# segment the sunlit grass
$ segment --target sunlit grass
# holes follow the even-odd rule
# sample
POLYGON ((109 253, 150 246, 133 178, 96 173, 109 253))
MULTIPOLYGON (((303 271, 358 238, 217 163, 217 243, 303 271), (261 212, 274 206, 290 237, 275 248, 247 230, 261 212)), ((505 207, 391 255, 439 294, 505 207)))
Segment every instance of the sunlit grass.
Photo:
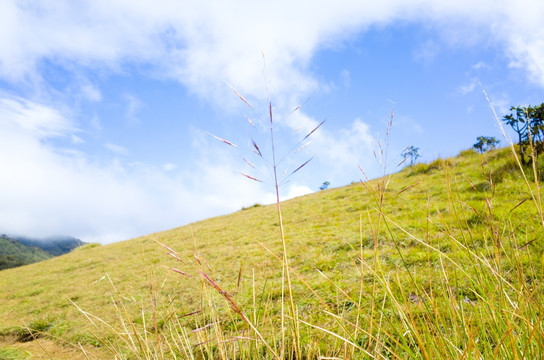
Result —
MULTIPOLYGON (((289 317, 282 337, 282 248, 275 206, 250 207, 239 212, 141 238, 105 246, 82 248, 62 257, 0 273, 0 329, 10 335, 24 323, 42 325, 43 337, 63 339, 69 343, 107 348, 119 358, 167 359, 176 358, 273 358, 284 351, 284 357, 364 358, 433 359, 542 358, 543 350, 542 228, 537 207, 509 149, 499 149, 482 155, 466 150, 456 158, 439 159, 429 164, 416 164, 386 178, 316 193, 281 203, 298 331, 289 317), (173 250, 177 261, 158 241, 173 250), (174 267, 187 275, 170 270, 174 267)), ((536 187, 531 169, 527 170, 528 186, 536 187)))

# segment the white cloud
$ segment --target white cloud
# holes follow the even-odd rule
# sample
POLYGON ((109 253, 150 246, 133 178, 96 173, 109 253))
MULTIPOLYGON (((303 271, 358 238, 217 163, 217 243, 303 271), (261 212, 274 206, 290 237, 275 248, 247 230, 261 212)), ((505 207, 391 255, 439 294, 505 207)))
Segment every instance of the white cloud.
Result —
POLYGON ((49 137, 62 136, 74 129, 71 123, 64 118, 58 111, 48 107, 27 101, 23 99, 15 97, 9 98, 0 98, 0 118, 4 122, 2 124, 6 131, 26 132, 35 136, 39 139, 44 139, 49 137))
POLYGON ((327 180, 331 181, 336 183, 335 179, 337 179, 336 173, 341 174, 345 173, 346 169, 355 168, 355 164, 359 163, 365 166, 374 166, 373 162, 368 158, 361 158, 360 154, 371 154, 376 144, 375 135, 371 134, 369 125, 359 119, 355 119, 352 123, 350 128, 343 128, 337 131, 330 131, 326 128, 315 134, 314 142, 320 150, 319 156, 320 160, 330 164, 330 168, 331 175, 327 180))
MULTIPOLYGON (((215 214, 232 212, 249 203, 260 202, 269 197, 269 191, 258 184, 245 181, 232 164, 239 159, 225 155, 214 160, 196 161, 197 165, 187 170, 176 171, 170 163, 168 172, 140 163, 133 166, 117 161, 106 163, 93 162, 82 152, 70 149, 57 149, 43 140, 56 136, 72 138, 75 130, 71 121, 59 113, 45 106, 17 98, 13 99, 0 99, 0 168, 8 169, 0 178, 0 193, 4 206, 0 207, 0 232, 38 236, 67 234, 79 237, 87 241, 111 242, 177 226, 215 214)), ((292 194, 304 193, 303 187, 296 187, 292 194)), ((118 150, 115 145, 109 144, 113 150, 118 150)))
POLYGON ((144 105, 142 101, 133 95, 127 94, 124 96, 126 103, 125 117, 129 125, 135 125, 141 122, 138 116, 139 113, 142 109, 144 105))
POLYGON ((509 95, 505 93, 495 93, 491 90, 486 90, 490 95, 493 100, 493 106, 499 117, 503 117, 502 116, 510 113, 510 109, 512 102, 509 95))
MULTIPOLYGON (((280 201, 284 201, 298 197, 310 194, 314 192, 312 189, 304 185, 300 185, 296 183, 291 183, 284 185, 281 189, 280 197, 280 201)), ((263 205, 270 204, 275 204, 277 200, 275 193, 268 193, 263 195, 258 203, 263 205)))
POLYGON ((177 167, 178 169, 178 165, 170 163, 165 163, 164 165, 163 163, 162 169, 165 171, 171 171, 176 169, 177 167))
POLYGON ((340 77, 341 83, 344 87, 349 88, 351 83, 351 75, 349 70, 345 69, 343 70, 342 70, 339 77, 340 77))
POLYGON ((92 116, 89 123, 91 129, 95 130, 96 131, 101 131, 102 129, 102 125, 100 120, 98 116, 96 114, 92 116))
POLYGON ((470 82, 459 86, 458 91, 463 95, 465 95, 471 93, 475 88, 477 84, 477 80, 476 79, 474 79, 470 82))
POLYGON ((440 51, 440 47, 434 40, 428 40, 420 45, 418 49, 414 50, 413 55, 416 60, 421 61, 426 64, 432 63, 440 51))
POLYGON ((289 199, 309 194, 313 193, 313 190, 308 187, 309 186, 293 184, 289 187, 286 197, 286 199, 289 199))
POLYGON ((98 102, 102 100, 102 96, 100 90, 96 87, 90 84, 84 84, 81 88, 81 92, 84 98, 90 101, 94 102, 98 102))
MULTIPOLYGON (((372 134, 369 125, 360 119, 354 119, 348 127, 337 127, 331 121, 327 121, 314 132, 300 146, 311 143, 299 153, 292 154, 288 174, 299 166, 306 160, 312 157, 312 161, 307 165, 311 167, 315 166, 326 170, 328 174, 319 174, 326 180, 336 183, 342 183, 350 170, 357 171, 357 163, 363 166, 372 173, 377 165, 374 158, 360 156, 364 154, 371 154, 376 146, 376 134, 372 134), (313 153, 314 149, 320 149, 317 153, 313 153)), ((294 142, 300 140, 317 128, 320 123, 300 110, 291 114, 288 119, 276 116, 280 130, 290 129, 294 142)), ((304 174, 306 169, 299 171, 304 174)), ((299 172, 296 176, 302 176, 299 172)), ((276 144, 276 148, 281 147, 276 144)))
POLYGON ((481 61, 472 66, 471 69, 475 71, 479 71, 481 69, 489 69, 490 67, 485 62, 481 61))
POLYGON ((532 82, 544 86, 544 26, 542 20, 544 13, 544 2, 538 1, 524 0, 526 1, 508 1, 501 4, 502 12, 499 17, 495 19, 494 26, 496 26, 496 34, 500 39, 505 41, 505 49, 507 53, 511 58, 511 66, 527 70, 528 74, 528 79, 532 82))
MULTIPOLYGON (((163 1, 159 7, 154 1, 100 0, 88 2, 57 1, 53 3, 37 2, 20 3, 14 0, 1 2, 0 11, 0 76, 11 81, 34 75, 38 63, 44 58, 87 66, 105 66, 118 72, 128 63, 153 64, 151 72, 178 79, 192 91, 205 98, 224 102, 224 79, 248 96, 266 97, 263 83, 261 50, 266 54, 267 72, 270 79, 269 90, 276 96, 308 94, 321 86, 306 69, 316 50, 331 47, 372 25, 392 23, 396 21, 424 21, 429 28, 442 28, 451 42, 463 46, 480 41, 490 41, 502 47, 514 66, 528 69, 528 78, 544 86, 544 29, 541 19, 544 12, 544 3, 537 1, 462 1, 450 2, 427 0, 412 1, 392 0, 379 2, 343 1, 332 4, 326 1, 277 1, 265 4, 258 2, 210 2, 163 1)), ((432 55, 436 50, 434 46, 426 46, 425 56, 432 55)))
POLYGON ((125 156, 129 154, 129 151, 124 147, 119 145, 108 143, 109 144, 105 144, 104 147, 113 152, 119 155, 121 155, 125 156))
MULTIPOLYGON (((397 115, 394 119, 393 125, 393 130, 395 133, 402 134, 404 138, 406 135, 415 133, 420 135, 424 133, 424 130, 420 123, 412 117, 404 115, 397 115)), ((406 144, 401 144, 404 145, 406 144)))
POLYGON ((81 138, 73 134, 71 136, 71 140, 73 144, 82 144, 86 142, 81 138))
MULTIPOLYGON (((82 1, 59 0, 54 2, 5 0, 0 3, 0 79, 16 83, 39 79, 42 61, 50 61, 72 72, 74 68, 96 69, 122 73, 127 67, 138 66, 149 75, 178 80, 191 92, 214 103, 225 104, 226 80, 251 100, 266 98, 268 89, 280 111, 323 87, 309 70, 312 57, 321 49, 332 48, 372 26, 400 22, 424 22, 429 29, 445 30, 446 41, 455 46, 472 46, 480 44, 499 46, 511 60, 511 66, 527 70, 528 79, 544 87, 544 1, 477 1, 389 0, 377 2, 361 1, 328 1, 220 2, 164 0, 158 7, 156 1, 108 0, 82 1), (267 82, 263 80, 263 50, 265 54, 267 82)), ((32 235, 69 231, 74 235, 116 240, 150 231, 168 224, 176 225, 207 216, 210 210, 227 212, 269 197, 261 185, 241 179, 231 158, 203 159, 189 172, 166 165, 161 169, 140 165, 131 167, 119 162, 105 164, 92 162, 82 153, 68 149, 62 151, 47 144, 50 137, 67 137, 77 144, 76 126, 56 109, 19 98, 0 98, 0 167, 9 170, 9 176, 0 176, 0 197, 9 207, 0 209, 0 229, 32 235)), ((376 166, 373 157, 362 158, 357 154, 370 154, 375 147, 375 139, 365 121, 357 119, 346 129, 323 128, 312 137, 320 153, 315 160, 323 163, 330 172, 325 179, 335 183, 335 175, 359 163, 366 169, 376 166)), ((87 101, 103 101, 99 88, 84 80, 78 91, 87 101)), ((142 101, 128 97, 126 116, 129 121, 137 121, 142 101)), ((294 122, 308 130, 316 126, 317 121, 300 112, 294 122)), ((289 196, 311 190, 301 185, 290 184, 284 191, 289 196)), ((89 118, 94 131, 102 130, 101 119, 96 115, 89 118)), ((105 144, 108 149, 126 155, 128 150, 115 144, 105 144)), ((291 123, 279 123, 285 128, 292 127, 291 123)))

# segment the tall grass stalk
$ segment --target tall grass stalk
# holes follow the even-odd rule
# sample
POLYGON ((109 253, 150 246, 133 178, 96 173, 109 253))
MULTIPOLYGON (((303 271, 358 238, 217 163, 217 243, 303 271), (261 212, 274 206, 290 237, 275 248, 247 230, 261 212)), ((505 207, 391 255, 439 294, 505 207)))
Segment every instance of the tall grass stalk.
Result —
MULTIPOLYGON (((308 145, 302 143, 308 138, 324 123, 324 121, 319 124, 313 129, 286 154, 278 161, 277 159, 275 137, 275 126, 272 103, 268 98, 268 115, 270 135, 270 147, 272 159, 271 166, 272 166, 273 182, 275 193, 276 206, 282 250, 282 273, 281 277, 282 281, 281 294, 281 335, 282 337, 280 357, 283 358, 288 357, 286 347, 286 336, 288 329, 285 325, 284 299, 286 290, 288 294, 289 308, 289 315, 292 325, 292 332, 291 337, 294 343, 294 354, 295 358, 302 358, 302 351, 300 341, 300 334, 298 314, 295 304, 289 261, 287 242, 285 236, 280 197, 280 182, 278 176, 278 170, 279 162, 292 152, 297 152, 308 145)), ((235 89, 229 85, 235 93, 250 109, 254 111, 254 109, 248 101, 235 89)), ((260 148, 252 138, 253 150, 259 157, 263 158, 260 148)), ((288 175, 291 176, 309 163, 311 157, 288 175)), ((253 181, 260 181, 260 180, 248 174, 243 173, 241 174, 253 181)), ((233 145, 232 143, 223 139, 215 137, 228 145, 233 145)), ((301 106, 297 106, 293 112, 298 111, 301 106)), ((244 161, 253 167, 253 165, 244 158, 244 161)))
MULTIPOLYGON (((272 103, 269 102, 270 135, 271 139, 271 146, 273 161, 273 170, 277 212, 280 231, 280 234, 283 251, 282 266, 282 279, 286 275, 291 315, 294 329, 294 337, 296 353, 296 357, 300 359, 301 351, 299 341, 300 337, 298 325, 298 319, 297 312, 295 308, 289 266, 289 261, 285 236, 284 232, 282 215, 280 201, 278 176, 277 175, 277 166, 274 136, 274 125, 273 118, 272 103)), ((282 307, 282 349, 281 358, 285 357, 285 330, 283 327, 284 320, 283 319, 283 304, 282 307)), ((283 281, 282 282, 282 298, 284 291, 283 281)))

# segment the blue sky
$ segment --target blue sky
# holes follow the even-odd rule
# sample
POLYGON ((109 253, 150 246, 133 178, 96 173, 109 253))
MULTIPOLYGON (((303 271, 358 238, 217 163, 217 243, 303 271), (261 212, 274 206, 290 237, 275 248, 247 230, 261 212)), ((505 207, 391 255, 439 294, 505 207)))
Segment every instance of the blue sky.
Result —
POLYGON ((3 170, 0 179, 0 232, 30 236, 73 235, 87 241, 112 242, 171 228, 254 204, 274 201, 267 107, 272 101, 280 173, 290 173, 311 157, 313 161, 285 181, 281 188, 283 199, 316 191, 325 180, 338 187, 362 179, 358 164, 372 178, 384 171, 372 152, 385 142, 387 122, 394 111, 393 126, 388 138, 387 172, 395 171, 403 149, 411 145, 419 147, 423 162, 454 155, 472 145, 480 134, 503 138, 479 84, 488 92, 500 118, 514 105, 541 104, 544 100, 544 4, 540 1, 350 1, 327 2, 313 1, 277 1, 265 5, 246 1, 4 1, 0 5, 0 166, 3 170), (299 152, 290 152, 307 133, 325 119, 325 124, 310 137, 311 143, 299 152), (253 155, 249 139, 255 139, 267 161, 253 155), (236 149, 216 140, 210 133, 238 145, 236 149), (240 171, 263 180, 262 184, 244 178, 240 171), (230 88, 236 89, 252 106, 251 110, 230 88))

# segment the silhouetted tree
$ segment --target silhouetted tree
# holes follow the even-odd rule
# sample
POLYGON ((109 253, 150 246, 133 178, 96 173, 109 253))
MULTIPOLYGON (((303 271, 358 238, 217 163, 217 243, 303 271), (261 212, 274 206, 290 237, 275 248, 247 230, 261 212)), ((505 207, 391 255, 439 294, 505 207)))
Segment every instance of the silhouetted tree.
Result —
POLYGON ((325 181, 320 187, 320 188, 318 189, 323 190, 327 189, 330 184, 330 182, 329 181, 325 181))
POLYGON ((526 151, 532 142, 536 158, 544 149, 543 141, 544 139, 544 103, 537 106, 528 106, 526 107, 518 106, 510 108, 511 114, 504 116, 503 121, 510 126, 518 134, 518 142, 521 160, 523 164, 527 164, 529 159, 526 160, 526 151))
POLYGON ((477 138, 477 143, 474 144, 473 147, 475 149, 480 153, 483 153, 492 149, 495 149, 498 144, 501 142, 494 137, 480 136, 478 137, 477 138))
POLYGON ((410 165, 413 165, 417 159, 418 158, 420 157, 419 150, 420 149, 413 146, 409 146, 411 147, 406 148, 402 154, 401 155, 405 160, 409 158, 410 158, 410 165))

